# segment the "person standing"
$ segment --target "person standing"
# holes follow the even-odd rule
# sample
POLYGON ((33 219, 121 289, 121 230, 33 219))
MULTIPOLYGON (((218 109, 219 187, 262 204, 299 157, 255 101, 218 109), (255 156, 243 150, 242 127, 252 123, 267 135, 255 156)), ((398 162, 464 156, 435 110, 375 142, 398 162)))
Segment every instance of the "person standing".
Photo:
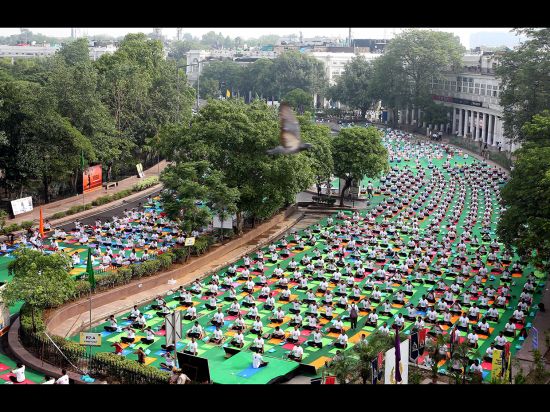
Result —
POLYGON ((349 319, 351 324, 351 328, 354 329, 358 328, 357 327, 358 313, 358 308, 356 304, 355 303, 351 305, 351 306, 349 314, 349 319))

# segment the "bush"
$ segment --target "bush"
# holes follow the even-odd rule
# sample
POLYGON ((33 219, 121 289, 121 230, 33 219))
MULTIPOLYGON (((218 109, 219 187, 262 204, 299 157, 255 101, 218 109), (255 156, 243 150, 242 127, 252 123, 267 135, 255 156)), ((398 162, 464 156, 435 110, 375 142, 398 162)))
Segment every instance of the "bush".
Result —
POLYGON ((24 230, 27 230, 33 227, 34 226, 34 222, 32 221, 24 221, 20 224, 20 228, 24 230))
POLYGON ((119 271, 110 271, 105 274, 100 276, 96 276, 96 287, 101 288, 109 288, 115 286, 120 283, 122 283, 122 278, 118 272, 119 271))
POLYGON ((185 259, 187 256, 188 252, 186 248, 182 247, 172 248, 172 253, 174 254, 175 258, 175 262, 182 263, 185 259))
POLYGON ((144 190, 150 187, 154 186, 159 183, 159 179, 156 175, 151 177, 147 178, 142 181, 135 184, 132 188, 132 192, 136 192, 144 190))
POLYGON ((60 211, 62 212, 57 212, 51 216, 51 219, 55 220, 67 216, 67 213, 64 211, 60 211))
POLYGON ((159 271, 161 267, 161 262, 157 259, 154 259, 143 262, 141 265, 142 265, 144 269, 144 276, 149 276, 159 271))
POLYGON ((134 383, 169 383, 170 373, 160 370, 155 367, 147 365, 142 365, 133 360, 110 353, 95 353, 92 365, 93 373, 115 377, 119 380, 121 384, 134 383), (138 376, 140 382, 136 382, 136 374, 142 374, 141 380, 138 376))
POLYGON ((10 234, 18 231, 19 229, 20 231, 20 227, 18 224, 14 223, 5 227, 3 231, 3 234, 10 234))
POLYGON ((159 262, 159 269, 162 270, 166 269, 172 265, 173 261, 173 255, 169 253, 162 253, 164 254, 158 256, 156 260, 157 261, 159 262))
MULTIPOLYGON (((33 331, 32 312, 32 307, 26 303, 20 308, 20 319, 21 327, 28 331, 33 331)), ((36 329, 37 332, 45 331, 46 328, 43 319, 43 311, 39 309, 34 309, 34 317, 36 329)))
POLYGON ((122 267, 118 269, 118 272, 120 277, 120 281, 125 284, 126 283, 127 283, 131 280, 132 276, 132 269, 128 267, 122 267))
POLYGON ((109 195, 105 196, 103 196, 98 198, 91 202, 92 206, 98 206, 103 205, 112 201, 111 196, 109 195))
POLYGON ((79 280, 75 282, 75 290, 74 297, 75 299, 79 299, 81 297, 89 294, 91 286, 88 280, 79 280))
POLYGON ((200 237, 195 240, 195 243, 192 249, 197 256, 202 254, 207 250, 209 246, 209 242, 207 237, 200 237))
POLYGON ((141 278, 145 273, 145 269, 141 263, 136 263, 138 264, 133 264, 129 266, 132 272, 132 278, 141 278))
POLYGON ((111 195, 111 199, 110 201, 118 200, 122 198, 126 197, 132 194, 133 193, 132 189, 126 189, 111 195))

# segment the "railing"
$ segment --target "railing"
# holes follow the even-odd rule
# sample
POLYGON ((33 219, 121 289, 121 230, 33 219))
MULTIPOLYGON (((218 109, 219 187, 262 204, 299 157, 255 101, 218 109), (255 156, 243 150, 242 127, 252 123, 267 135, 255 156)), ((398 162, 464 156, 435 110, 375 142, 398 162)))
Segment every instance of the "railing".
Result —
POLYGON ((73 349, 64 345, 62 348, 63 355, 58 349, 45 335, 36 334, 31 331, 21 327, 19 331, 19 335, 22 345, 30 352, 42 360, 57 367, 75 372, 80 374, 84 371, 95 377, 106 378, 111 378, 122 384, 168 384, 167 380, 152 372, 142 370, 138 370, 140 365, 136 363, 135 369, 121 366, 121 364, 115 360, 104 359, 90 354, 82 348, 73 349))
MULTIPOLYGON (((466 149, 477 154, 481 155, 481 151, 483 146, 480 146, 480 141, 474 141, 468 138, 457 137, 453 136, 447 136, 446 138, 450 144, 466 149)), ((512 163, 509 152, 505 151, 498 152, 496 151, 488 151, 488 155, 487 159, 492 161, 496 163, 500 166, 510 171, 511 169, 512 163)))

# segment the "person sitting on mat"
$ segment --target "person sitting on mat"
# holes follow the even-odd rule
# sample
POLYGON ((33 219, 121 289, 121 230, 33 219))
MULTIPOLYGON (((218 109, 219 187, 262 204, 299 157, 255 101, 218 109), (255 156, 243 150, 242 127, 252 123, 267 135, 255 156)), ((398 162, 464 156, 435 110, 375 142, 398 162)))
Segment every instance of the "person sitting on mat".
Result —
POLYGON ((264 285, 261 289, 258 297, 261 299, 266 298, 270 295, 271 291, 271 290, 268 285, 264 285))
POLYGON ((258 309, 255 304, 254 302, 252 306, 246 315, 246 318, 251 319, 256 319, 257 316, 258 318, 259 313, 258 309))
POLYGON ((307 319, 307 325, 304 326, 305 329, 311 330, 315 330, 317 327, 317 318, 312 314, 310 314, 307 319))
POLYGON ((197 280, 195 280, 192 285, 190 291, 193 294, 200 294, 201 292, 202 287, 201 283, 197 280))
POLYGON ((129 326, 128 326, 123 329, 124 330, 127 332, 127 336, 123 337, 121 337, 121 341, 124 343, 132 344, 135 340, 135 332, 133 328, 129 326))
POLYGON ((493 357, 493 353, 495 349, 495 344, 493 343, 491 343, 489 347, 488 347, 486 351, 483 359, 487 362, 492 363, 493 357))
POLYGON ((313 340, 308 341, 307 343, 309 346, 313 346, 321 349, 323 347, 322 342, 322 336, 319 330, 319 328, 312 333, 313 340))
POLYGON ((232 340, 230 344, 236 347, 241 348, 244 346, 244 336, 242 330, 239 330, 232 340))
POLYGON ((211 318, 211 323, 215 326, 223 326, 224 322, 224 315, 220 306, 217 311, 214 315, 212 319, 211 318))
POLYGON ((476 303, 474 302, 470 308, 468 312, 468 317, 470 320, 477 321, 479 317, 479 315, 480 309, 478 308, 476 303))
POLYGON ((369 312, 368 318, 366 322, 365 326, 369 326, 376 327, 377 325, 378 318, 378 314, 376 313, 376 309, 374 309, 370 314, 369 312))
POLYGON ((257 316, 250 331, 250 332, 254 334, 261 335, 263 334, 263 324, 259 316, 257 316))
POLYGON ((202 339, 204 335, 204 331, 202 327, 197 320, 196 322, 195 320, 194 324, 188 332, 187 335, 189 337, 193 337, 198 339, 202 339))
POLYGON ((164 303, 161 309, 161 311, 158 311, 157 310, 156 315, 160 317, 165 317, 173 311, 168 307, 166 303, 164 303))
POLYGON ((477 334, 475 331, 471 331, 467 336, 468 344, 470 347, 478 349, 478 340, 479 339, 477 334))
POLYGON ((232 316, 237 315, 240 313, 240 305, 238 301, 233 301, 229 309, 228 310, 228 314, 232 316))
POLYGON ((210 296, 206 304, 205 305, 206 308, 210 310, 215 310, 217 307, 217 301, 216 296, 212 295, 213 296, 210 296))
POLYGON ((108 318, 104 320, 109 322, 109 325, 104 327, 105 330, 110 332, 114 332, 118 330, 118 325, 117 321, 114 316, 115 315, 110 315, 109 318, 108 318))
POLYGON ((183 351, 184 353, 196 356, 198 355, 198 344, 195 339, 195 337, 191 337, 191 341, 187 344, 183 351))
POLYGON ((380 313, 381 315, 386 316, 391 316, 391 304, 389 301, 389 299, 386 299, 382 306, 383 308, 383 309, 380 313))
POLYGON ((290 299, 291 293, 290 289, 286 288, 288 289, 283 289, 282 293, 280 295, 279 301, 287 301, 287 303, 290 299))
POLYGON ((145 329, 146 337, 141 337, 141 342, 148 345, 153 343, 155 339, 154 334, 150 326, 145 329))
POLYGON ((245 322, 242 316, 243 315, 239 313, 236 318, 230 329, 239 331, 240 330, 244 330, 245 324, 245 322))
POLYGON ((342 332, 343 328, 344 327, 343 322, 340 317, 337 317, 336 319, 332 321, 332 325, 329 329, 330 332, 334 333, 338 333, 342 332))
POLYGON ((291 320, 290 322, 290 326, 294 326, 296 325, 300 327, 301 327, 303 320, 303 318, 299 312, 293 315, 291 320))
POLYGON ((469 322, 468 318, 466 317, 466 313, 464 312, 463 311, 459 319, 458 320, 458 329, 462 331, 467 331, 468 326, 469 322))
POLYGON ((395 318, 394 322, 394 326, 397 330, 401 331, 404 327, 405 320, 403 317, 402 313, 398 313, 395 318))
POLYGON ((524 313, 521 309, 517 308, 513 313, 513 315, 511 319, 513 322, 522 324, 524 321, 524 313))
POLYGON ((252 344, 249 349, 252 351, 260 353, 264 353, 264 339, 260 336, 256 336, 253 341, 252 344))
POLYGON ((494 339, 495 347, 496 349, 503 350, 505 345, 507 341, 506 337, 502 334, 505 332, 501 331, 500 331, 498 336, 494 339))
POLYGON ((171 353, 172 352, 166 352, 160 355, 161 356, 165 358, 165 361, 160 363, 161 368, 167 369, 168 370, 172 370, 172 369, 175 365, 175 361, 171 353))
POLYGON ((342 330, 339 335, 336 342, 333 345, 339 348, 345 349, 347 346, 348 340, 348 336, 344 333, 346 332, 342 330))
POLYGON ((299 342, 296 342, 293 348, 289 354, 288 353, 288 358, 295 361, 300 362, 302 361, 303 352, 303 348, 301 346, 299 342))
MULTIPOLYGON (((116 355, 123 356, 123 351, 124 349, 121 344, 122 343, 123 343, 122 341, 120 342, 115 342, 110 345, 110 346, 115 348, 115 350, 114 354, 116 355)), ((142 342, 144 338, 142 338, 142 342)))
POLYGON ((252 365, 255 369, 264 367, 268 365, 268 362, 263 361, 262 355, 260 353, 254 352, 253 351, 252 358, 253 358, 252 365))
POLYGON ((504 329, 504 336, 515 337, 516 333, 516 326, 512 318, 510 318, 508 322, 505 324, 504 329))
POLYGON ((131 326, 134 328, 142 330, 147 326, 145 317, 143 313, 139 313, 139 314, 132 324, 131 326))
POLYGON ((270 320, 274 323, 283 323, 285 315, 284 310, 283 312, 282 307, 280 307, 275 311, 273 312, 273 316, 270 320))
POLYGON ((250 293, 246 295, 242 303, 244 307, 251 307, 255 304, 255 300, 253 295, 250 293))
POLYGON ((283 330, 281 330, 280 326, 276 326, 271 336, 271 339, 285 339, 285 334, 283 330))
POLYGON ((299 329, 298 325, 295 325, 293 330, 290 332, 290 336, 287 339, 287 341, 291 343, 295 343, 299 341, 299 338, 301 333, 299 329))
POLYGON ((378 329, 379 332, 384 334, 389 335, 390 331, 390 330, 388 326, 387 322, 384 322, 382 326, 379 328, 378 329))
POLYGON ((188 308, 184 316, 184 319, 187 320, 193 320, 197 318, 197 311, 195 307, 193 306, 192 306, 188 308))
POLYGON ((476 325, 475 329, 476 331, 477 332, 483 335, 487 335, 487 337, 490 333, 490 326, 485 317, 476 325))
POLYGON ((489 320, 497 322, 499 318, 499 313, 495 305, 493 305, 493 306, 489 308, 485 315, 485 317, 489 320))
POLYGON ((151 308, 155 310, 161 310, 164 304, 166 304, 165 300, 160 296, 162 295, 159 295, 155 298, 156 304, 151 305, 151 308))

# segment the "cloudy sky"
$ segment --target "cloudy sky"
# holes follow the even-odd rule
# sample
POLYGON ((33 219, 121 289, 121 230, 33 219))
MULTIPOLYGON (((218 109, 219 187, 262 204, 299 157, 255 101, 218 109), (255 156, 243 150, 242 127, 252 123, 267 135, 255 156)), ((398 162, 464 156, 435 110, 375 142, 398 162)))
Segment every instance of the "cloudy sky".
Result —
MULTIPOLYGON (((223 28, 183 28, 183 33, 190 33, 194 36, 199 37, 208 32, 213 30, 217 33, 221 32, 225 36, 235 37, 239 36, 243 38, 259 37, 260 35, 277 34, 282 36, 292 34, 297 34, 301 31, 304 37, 322 36, 339 37, 344 38, 348 36, 348 28, 264 28, 229 28, 225 27, 223 28)), ((352 36, 355 38, 390 38, 404 29, 401 28, 352 28, 352 36)), ((452 32, 459 36, 462 44, 469 49, 470 46, 470 34, 480 32, 509 32, 511 28, 493 28, 432 28, 436 30, 452 32)), ((152 32, 152 28, 80 28, 80 33, 90 36, 101 34, 107 34, 115 37, 122 36, 131 32, 141 32, 148 33, 152 32)), ((71 28, 29 28, 33 32, 55 37, 69 37, 71 32, 71 28)), ((0 35, 3 36, 20 33, 19 28, 0 28, 0 35)), ((163 28, 162 33, 169 38, 175 38, 176 34, 176 28, 163 28)))

